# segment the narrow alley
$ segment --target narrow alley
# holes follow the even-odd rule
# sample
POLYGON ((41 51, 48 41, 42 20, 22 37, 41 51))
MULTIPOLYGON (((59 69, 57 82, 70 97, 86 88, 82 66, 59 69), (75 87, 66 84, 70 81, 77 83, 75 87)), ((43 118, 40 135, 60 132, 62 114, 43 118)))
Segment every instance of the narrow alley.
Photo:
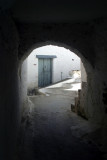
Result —
MULTIPOLYGON (((90 126, 88 121, 78 116, 74 113, 71 110, 71 106, 74 102, 74 97, 76 96, 77 92, 78 91, 68 91, 66 90, 67 86, 70 86, 70 83, 63 83, 63 87, 61 86, 57 89, 58 85, 56 84, 57 88, 50 87, 46 87, 49 89, 39 89, 43 91, 45 90, 48 93, 43 93, 39 95, 33 96, 29 96, 30 112, 30 113, 27 117, 27 119, 23 119, 22 121, 22 125, 21 132, 19 137, 18 146, 18 160, 89 160, 93 160, 97 159, 98 160, 102 160, 102 159, 101 155, 96 145, 88 138, 87 137, 88 133, 89 133, 95 129, 95 126, 90 126)), ((76 84, 79 85, 79 83, 76 84)))

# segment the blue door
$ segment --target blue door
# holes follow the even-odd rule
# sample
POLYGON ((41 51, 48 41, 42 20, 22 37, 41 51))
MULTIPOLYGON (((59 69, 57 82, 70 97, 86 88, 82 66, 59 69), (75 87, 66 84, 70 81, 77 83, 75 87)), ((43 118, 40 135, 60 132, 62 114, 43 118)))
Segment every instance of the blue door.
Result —
POLYGON ((48 58, 44 58, 42 59, 38 59, 38 86, 40 87, 44 87, 50 85, 52 82, 52 59, 48 58))

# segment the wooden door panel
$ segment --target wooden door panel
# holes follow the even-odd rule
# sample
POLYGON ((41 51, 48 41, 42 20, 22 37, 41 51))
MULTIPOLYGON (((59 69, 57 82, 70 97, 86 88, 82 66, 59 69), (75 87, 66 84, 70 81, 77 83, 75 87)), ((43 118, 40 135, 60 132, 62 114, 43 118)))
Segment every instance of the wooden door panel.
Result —
POLYGON ((38 68, 38 85, 39 87, 43 87, 43 78, 44 80, 43 75, 43 59, 39 59, 38 68))
POLYGON ((43 87, 48 85, 51 84, 52 78, 51 74, 52 76, 52 68, 51 59, 39 59, 39 71, 38 69, 39 73, 39 84, 38 82, 39 86, 39 87, 43 87))

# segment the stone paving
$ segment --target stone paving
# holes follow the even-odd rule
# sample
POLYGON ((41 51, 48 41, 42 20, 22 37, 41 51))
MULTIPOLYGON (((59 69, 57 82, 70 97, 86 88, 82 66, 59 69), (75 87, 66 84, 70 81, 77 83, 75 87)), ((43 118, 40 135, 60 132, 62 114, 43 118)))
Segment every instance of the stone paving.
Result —
POLYGON ((18 150, 18 154, 19 160, 95 160, 95 159, 99 160, 103 160, 99 151, 96 145, 87 137, 88 133, 94 131, 96 126, 93 125, 93 126, 89 124, 89 122, 78 116, 75 113, 71 112, 71 103, 74 103, 74 98, 76 93, 72 91, 70 95, 66 94, 58 94, 46 93, 42 95, 38 95, 30 97, 29 96, 30 108, 30 113, 23 121, 20 133, 19 139, 18 150))

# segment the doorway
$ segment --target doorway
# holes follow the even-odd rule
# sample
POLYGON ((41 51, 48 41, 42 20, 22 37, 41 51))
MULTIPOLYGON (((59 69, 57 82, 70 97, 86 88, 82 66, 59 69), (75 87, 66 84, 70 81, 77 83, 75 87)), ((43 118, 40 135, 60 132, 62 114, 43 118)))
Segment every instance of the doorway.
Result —
POLYGON ((44 87, 50 85, 52 82, 52 59, 50 58, 42 58, 40 59, 39 57, 38 62, 38 87, 44 87))

